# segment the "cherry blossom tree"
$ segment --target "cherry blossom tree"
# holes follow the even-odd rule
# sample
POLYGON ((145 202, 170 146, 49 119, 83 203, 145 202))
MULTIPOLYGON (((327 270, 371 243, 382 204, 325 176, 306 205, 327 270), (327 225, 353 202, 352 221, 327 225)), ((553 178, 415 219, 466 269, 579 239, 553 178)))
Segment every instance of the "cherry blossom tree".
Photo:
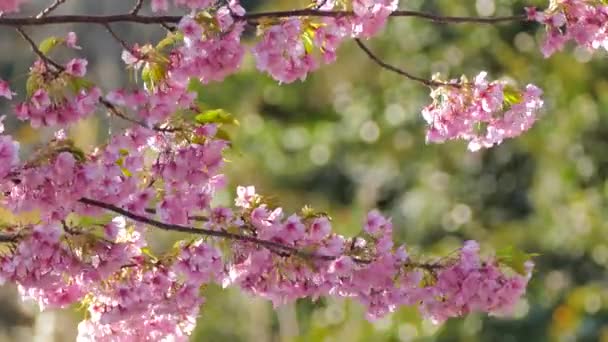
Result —
POLYGON ((37 301, 41 310, 66 307, 79 302, 87 311, 79 327, 78 341, 187 340, 204 305, 205 288, 211 283, 238 288, 271 301, 276 306, 302 298, 349 297, 366 307, 368 319, 376 319, 403 306, 417 306, 423 316, 438 323, 476 311, 492 314, 509 313, 526 289, 533 270, 532 255, 512 250, 481 258, 476 241, 465 241, 461 249, 437 259, 412 255, 407 246, 393 244, 391 220, 373 209, 362 221, 360 234, 350 238, 333 232, 331 216, 304 206, 298 213, 287 213, 252 186, 238 186, 233 207, 214 206, 215 194, 228 183, 222 172, 225 151, 232 146, 223 129, 236 119, 224 110, 207 110, 197 101, 196 92, 210 82, 218 82, 239 71, 244 54, 253 54, 258 70, 282 84, 304 81, 309 73, 339 60, 339 46, 352 39, 372 63, 430 89, 431 103, 420 111, 427 124, 426 142, 439 143, 456 139, 466 140, 470 151, 493 147, 532 128, 543 105, 542 90, 532 84, 520 85, 508 80, 491 80, 485 72, 453 79, 418 76, 384 61, 367 46, 365 41, 381 33, 388 20, 420 19, 446 24, 494 25, 520 21, 536 22, 547 32, 541 51, 547 59, 570 41, 589 50, 608 49, 608 5, 602 0, 552 0, 546 9, 524 8, 519 15, 504 17, 453 17, 401 9, 397 0, 318 0, 299 10, 247 13, 237 0, 138 0, 129 13, 109 15, 53 15, 66 0, 56 0, 34 16, 21 16, 22 9, 33 5, 26 0, 0 0, 0 27, 17 32, 29 44, 36 59, 29 70, 25 89, 13 89, 7 80, 0 79, 0 97, 11 102, 11 114, 35 128, 53 127, 55 138, 29 158, 19 156, 19 143, 10 134, 0 135, 0 186, 3 206, 15 214, 36 211, 38 223, 3 227, 0 241, 8 250, 0 257, 0 279, 17 285, 22 298, 37 301), (88 60, 79 56, 82 48, 74 31, 36 43, 26 31, 45 25, 72 23, 100 25, 123 47, 122 61, 138 81, 118 89, 103 89, 87 76, 88 60), (110 137, 109 142, 88 153, 78 149, 62 130, 88 116, 106 114, 124 121, 131 127, 110 137), (157 43, 128 44, 111 25, 118 23, 163 26, 167 36, 157 43), (148 247, 147 237, 153 229, 184 233, 184 237, 162 255, 154 255, 148 247), (76 56, 66 60, 55 59, 57 50, 76 56), (154 15, 140 15, 143 6, 150 6, 154 15), (166 10, 183 10, 182 16, 165 15, 166 10), (244 39, 244 32, 258 32, 254 40, 244 39))

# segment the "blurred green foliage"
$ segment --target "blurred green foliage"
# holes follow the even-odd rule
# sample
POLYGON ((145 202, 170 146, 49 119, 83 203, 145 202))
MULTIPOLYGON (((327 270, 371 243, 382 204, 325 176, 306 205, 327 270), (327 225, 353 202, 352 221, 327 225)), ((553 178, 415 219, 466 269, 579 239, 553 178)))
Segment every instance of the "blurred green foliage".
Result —
MULTIPOLYGON (((352 235, 359 231, 365 211, 376 207, 394 218, 396 240, 409 246, 413 253, 430 257, 448 253, 468 239, 478 239, 489 255, 509 246, 540 254, 526 300, 517 307, 515 318, 488 317, 477 314, 439 326, 422 320, 416 311, 406 307, 375 323, 366 322, 361 306, 348 300, 322 299, 315 302, 307 300, 273 310, 269 303, 234 290, 210 288, 193 341, 608 341, 608 155, 608 64, 605 53, 590 54, 574 47, 545 61, 537 48, 541 32, 536 24, 514 23, 495 25, 439 25, 412 18, 392 19, 383 34, 367 43, 382 59, 416 74, 430 77, 436 71, 453 78, 486 70, 492 78, 509 77, 523 84, 533 82, 545 90, 546 109, 541 120, 524 136, 487 151, 468 153, 464 143, 452 142, 441 145, 426 145, 420 109, 429 102, 428 89, 377 67, 350 41, 340 48, 338 62, 310 75, 305 82, 282 86, 256 71, 252 56, 247 56, 242 71, 223 82, 204 86, 200 100, 211 109, 222 108, 234 115, 241 125, 228 128, 235 145, 227 157, 231 186, 254 184, 262 194, 275 196, 289 212, 307 204, 330 213, 339 232, 352 235)), ((525 5, 545 6, 547 1, 486 0, 468 1, 440 0, 402 0, 400 7, 452 15, 507 15, 521 12, 525 5)), ((94 71, 92 79, 107 86, 126 81, 118 56, 120 48, 95 28, 78 27, 85 50, 103 39, 102 55, 91 55, 94 71)), ((96 118, 71 131, 83 145, 92 144, 91 131, 105 140, 109 129, 118 129, 120 123, 96 118)), ((249 11, 304 6, 304 1, 251 1, 243 1, 249 11)), ((0 67, 0 74, 16 78, 28 68, 25 61, 4 58, 0 67)), ((150 39, 158 39, 161 34, 127 26, 117 32, 134 42, 143 34, 150 39)), ((9 120, 9 124, 32 149, 41 138, 9 120)), ((221 195, 224 202, 231 202, 232 192, 221 195)), ((154 248, 163 248, 163 239, 159 239, 154 248)))

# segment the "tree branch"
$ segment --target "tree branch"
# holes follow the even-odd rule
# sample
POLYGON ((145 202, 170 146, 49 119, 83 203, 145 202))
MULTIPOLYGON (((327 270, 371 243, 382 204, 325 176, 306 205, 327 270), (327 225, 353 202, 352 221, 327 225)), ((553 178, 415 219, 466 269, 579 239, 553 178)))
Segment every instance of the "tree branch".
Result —
POLYGON ((137 0, 137 1, 133 8, 130 12, 130 14, 135 15, 137 15, 141 9, 143 5, 144 0, 137 0))
POLYGON ((179 127, 163 127, 160 125, 149 126, 146 122, 134 119, 125 114, 121 111, 113 104, 102 97, 100 97, 99 102, 109 110, 111 114, 126 121, 140 126, 149 129, 159 132, 166 133, 173 133, 178 132, 183 130, 179 127))
MULTIPOLYGON (((182 16, 145 16, 134 13, 129 14, 107 15, 91 16, 93 15, 65 15, 34 17, 4 17, 0 18, 0 26, 39 26, 53 24, 79 23, 98 24, 107 24, 121 22, 126 22, 142 24, 158 24, 177 23, 181 20, 182 16)), ((446 16, 416 11, 402 10, 392 12, 391 17, 415 17, 431 21, 436 23, 453 24, 469 23, 484 24, 495 24, 513 21, 524 21, 528 17, 524 14, 511 16, 491 17, 478 17, 446 16)), ((246 14, 242 16, 234 16, 238 20, 253 20, 267 18, 280 18, 305 16, 310 17, 334 17, 334 18, 354 15, 352 11, 325 11, 314 9, 297 9, 299 10, 263 12, 246 14)))
POLYGON ((29 43, 32 49, 40 59, 44 62, 48 70, 48 65, 52 65, 54 67, 59 71, 63 71, 65 68, 61 65, 49 58, 41 51, 39 49, 36 43, 25 32, 20 26, 17 26, 16 29, 17 31, 25 41, 29 43))
POLYGON ((18 234, 0 234, 0 243, 14 243, 19 241, 19 240, 22 236, 18 234))
POLYGON ((135 221, 150 225, 164 230, 198 235, 202 235, 215 237, 251 243, 271 249, 276 249, 290 253, 290 254, 306 258, 312 258, 329 261, 334 260, 335 256, 321 255, 302 251, 294 247, 284 245, 276 242, 259 239, 255 237, 237 234, 224 231, 219 231, 201 228, 190 227, 174 224, 170 224, 158 221, 148 217, 136 214, 116 206, 96 200, 85 198, 78 200, 84 204, 104 209, 124 216, 135 221))
POLYGON ((132 53, 132 50, 130 46, 121 38, 118 35, 111 27, 110 24, 106 23, 104 24, 103 24, 106 29, 116 41, 120 43, 124 50, 128 51, 132 53))
POLYGON ((429 80, 412 74, 402 69, 396 67, 387 63, 382 60, 371 51, 360 39, 356 38, 355 41, 362 51, 363 50, 370 59, 383 68, 403 76, 409 79, 420 83, 424 85, 429 87, 446 86, 458 86, 458 84, 452 83, 448 83, 437 81, 429 80))
POLYGON ((67 1, 65 0, 55 0, 55 1, 43 10, 37 15, 36 16, 37 19, 39 19, 48 15, 49 14, 61 5, 67 1))
MULTIPOLYGON (((144 216, 136 214, 122 208, 103 202, 87 198, 82 198, 78 201, 84 204, 104 209, 126 217, 132 220, 162 229, 168 231, 179 232, 191 234, 209 236, 255 244, 266 248, 272 252, 281 256, 296 256, 307 259, 315 259, 327 261, 332 261, 338 258, 336 256, 322 255, 301 250, 297 248, 272 241, 260 239, 256 237, 232 233, 225 231, 219 231, 213 230, 166 223, 144 216)), ((423 269, 432 272, 443 267, 439 262, 428 263, 408 262, 407 266, 423 269)), ((362 259, 352 256, 351 257, 354 261, 360 264, 369 264, 373 260, 362 259)))

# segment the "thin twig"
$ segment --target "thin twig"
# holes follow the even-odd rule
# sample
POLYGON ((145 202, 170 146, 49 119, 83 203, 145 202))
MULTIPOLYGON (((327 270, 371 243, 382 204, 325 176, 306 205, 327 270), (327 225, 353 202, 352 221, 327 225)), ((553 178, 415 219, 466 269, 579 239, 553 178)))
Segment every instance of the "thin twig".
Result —
POLYGON ((131 123, 135 124, 148 128, 148 126, 143 121, 139 121, 135 119, 131 118, 123 113, 110 102, 105 99, 101 97, 100 96, 99 101, 99 102, 103 105, 114 115, 122 119, 131 123))
POLYGON ((176 27, 168 25, 167 23, 160 23, 160 25, 168 31, 171 32, 175 32, 177 30, 176 27))
MULTIPOLYGON (((52 24, 80 23, 95 24, 105 24, 121 22, 126 22, 144 24, 178 23, 182 17, 166 15, 162 16, 147 16, 136 14, 119 14, 117 15, 65 15, 47 16, 39 18, 33 17, 0 17, 0 26, 38 26, 52 24)), ((431 21, 436 23, 453 24, 467 23, 486 24, 495 24, 513 21, 523 21, 527 20, 527 16, 523 14, 511 16, 491 17, 478 17, 446 16, 422 12, 405 10, 400 10, 392 13, 390 17, 415 17, 431 21)), ((265 12, 252 13, 241 16, 235 16, 235 20, 253 20, 266 18, 309 17, 332 17, 336 18, 354 15, 352 11, 327 11, 312 9, 299 9, 299 10, 265 12)))
POLYGON ((173 133, 183 131, 183 129, 179 127, 163 127, 159 125, 150 126, 143 121, 131 118, 118 109, 116 106, 102 97, 100 97, 99 102, 107 108, 111 113, 117 117, 126 121, 140 126, 149 129, 159 132, 164 133, 173 133))
POLYGON ((54 67, 59 71, 62 71, 66 69, 61 65, 54 61, 48 57, 41 51, 39 49, 35 42, 25 32, 20 26, 15 27, 17 31, 21 36, 21 37, 29 43, 32 49, 40 59, 44 62, 48 70, 48 65, 52 65, 54 67))
POLYGON ((61 5, 67 1, 65 0, 55 0, 55 1, 43 10, 37 15, 36 16, 37 19, 39 19, 46 16, 56 9, 61 5))
POLYGON ((4 235, 6 234, 0 234, 0 243, 13 243, 19 241, 19 240, 22 236, 18 234, 10 234, 4 235))
POLYGON ((135 15, 137 15, 141 9, 143 5, 144 0, 137 0, 137 1, 133 8, 130 12, 130 14, 135 15))
POLYGON ((110 24, 106 23, 107 24, 103 24, 106 29, 112 36, 116 41, 120 43, 124 50, 131 52, 133 54, 132 48, 121 38, 118 35, 111 27, 110 24))
POLYGON ((402 69, 396 67, 387 63, 382 60, 371 51, 360 39, 356 38, 355 41, 362 51, 363 50, 370 59, 383 68, 389 70, 405 77, 409 79, 420 83, 424 85, 429 87, 433 87, 449 85, 456 85, 452 83, 447 83, 436 81, 426 79, 412 74, 402 69))

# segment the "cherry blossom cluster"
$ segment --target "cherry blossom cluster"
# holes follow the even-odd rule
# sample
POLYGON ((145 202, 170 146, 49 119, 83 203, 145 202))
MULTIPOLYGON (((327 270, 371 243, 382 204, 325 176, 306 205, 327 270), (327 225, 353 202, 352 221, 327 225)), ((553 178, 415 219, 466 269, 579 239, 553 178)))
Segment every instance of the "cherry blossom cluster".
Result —
POLYGON ((525 291, 528 277, 521 275, 508 276, 493 262, 482 263, 479 258, 477 244, 472 241, 466 243, 459 257, 446 263, 419 265, 412 261, 405 246, 394 247, 392 236, 392 223, 376 211, 371 211, 365 220, 361 235, 351 240, 332 232, 330 221, 324 216, 300 216, 294 215, 284 218, 281 208, 270 209, 264 204, 257 206, 253 205, 257 200, 253 187, 240 189, 236 204, 241 206, 241 215, 247 227, 266 239, 299 250, 316 251, 317 258, 312 268, 305 256, 298 260, 288 260, 272 249, 240 248, 236 250, 233 263, 228 270, 228 283, 235 283, 249 292, 272 300, 276 306, 300 298, 332 295, 356 299, 367 307, 367 314, 370 319, 381 317, 403 305, 420 305, 424 314, 438 322, 474 311, 491 312, 509 311, 525 291), (475 287, 465 289, 471 282, 477 282, 475 287), (424 283, 425 276, 431 279, 428 283, 424 283))
MULTIPOLYGON (((51 70, 52 66, 43 60, 37 60, 31 68, 28 82, 30 86, 27 100, 15 106, 16 116, 21 120, 28 120, 33 127, 63 125, 74 122, 93 113, 96 109, 101 92, 99 88, 90 85, 82 78, 86 75, 87 59, 76 58, 71 60, 60 70, 51 70)), ((75 42, 68 40, 69 44, 75 47, 75 42)))
POLYGON ((17 284, 24 299, 34 299, 44 308, 64 307, 81 301, 87 309, 86 319, 79 325, 79 340, 158 340, 162 338, 185 340, 191 332, 204 299, 198 290, 211 282, 239 288, 271 300, 278 305, 300 298, 330 296, 353 298, 366 306, 369 319, 378 318, 404 305, 417 305, 425 315, 438 322, 474 311, 495 313, 509 310, 523 294, 530 274, 516 274, 494 260, 480 262, 476 245, 468 241, 459 256, 434 263, 420 263, 410 257, 405 246, 395 247, 392 241, 392 223, 376 211, 370 212, 359 235, 350 239, 333 232, 329 218, 308 208, 286 217, 281 208, 271 206, 251 187, 238 187, 234 208, 212 206, 215 191, 226 182, 220 173, 226 141, 214 138, 216 125, 192 126, 188 137, 183 131, 170 132, 137 126, 115 137, 105 146, 87 155, 76 148, 60 133, 49 147, 31 161, 13 166, 0 182, 0 188, 5 194, 4 205, 16 213, 37 209, 43 222, 33 227, 15 227, 5 233, 14 235, 14 247, 0 259, 0 278, 17 284), (147 250, 146 235, 149 227, 208 235, 208 239, 181 242, 165 254, 155 257, 147 250), (225 254, 218 247, 222 239, 228 239, 230 252, 225 254), (475 282, 477 291, 467 293, 469 282, 475 282))
POLYGON ((107 231, 113 225, 117 225, 117 231, 121 230, 119 235, 112 239, 106 235, 106 239, 87 236, 85 231, 65 229, 70 233, 65 233, 58 222, 36 225, 35 227, 22 229, 17 233, 25 236, 10 255, 5 255, 0 258, 0 278, 3 282, 10 281, 16 283, 23 298, 36 300, 42 310, 49 308, 63 308, 83 299, 86 294, 125 265, 141 258, 141 235, 135 232, 130 233, 125 230, 125 223, 118 218, 107 225, 107 231), (76 247, 73 242, 79 238, 92 238, 76 247))
MULTIPOLYGON (((7 176, 11 169, 16 166, 19 162, 19 143, 13 140, 10 135, 0 135, 0 178, 7 176)), ((3 124, 4 116, 0 117, 0 133, 3 133, 5 128, 3 124)))
MULTIPOLYGON (((6 245, 0 257, 0 280, 16 284, 23 299, 35 300, 42 309, 63 308, 79 302, 87 311, 79 327, 78 341, 185 341, 192 334, 208 284, 238 287, 248 293, 268 299, 276 306, 304 298, 336 297, 351 298, 365 307, 368 319, 376 319, 405 306, 416 306, 424 316, 437 323, 474 312, 496 314, 509 312, 525 292, 533 264, 513 265, 496 256, 481 257, 478 243, 469 240, 455 253, 440 259, 415 257, 408 246, 393 243, 393 223, 376 210, 369 211, 357 236, 349 238, 334 232, 331 218, 308 207, 290 215, 268 201, 251 186, 238 187, 234 206, 215 206, 216 193, 228 183, 222 172, 225 152, 231 144, 219 133, 225 117, 203 114, 195 92, 190 91, 193 79, 203 84, 221 81, 238 70, 247 50, 241 40, 247 25, 256 25, 260 37, 251 50, 258 69, 284 84, 303 79, 322 64, 335 62, 338 46, 348 38, 371 38, 382 29, 399 4, 397 0, 315 1, 312 10, 332 15, 248 18, 237 0, 151 0, 153 12, 169 11, 172 5, 189 10, 189 14, 171 21, 178 25, 160 43, 130 46, 105 26, 124 47, 122 58, 128 69, 138 74, 143 86, 103 91, 86 79, 88 60, 76 57, 57 64, 48 54, 55 44, 79 51, 75 32, 41 49, 23 31, 19 31, 39 57, 30 70, 22 101, 14 107, 15 116, 36 128, 46 126, 58 127, 55 138, 29 158, 19 158, 19 144, 10 135, 0 135, 0 204, 15 214, 36 211, 39 223, 7 227, 0 235, 0 244, 6 245), (62 129, 103 108, 111 115, 130 122, 133 126, 110 137, 108 143, 86 154, 68 138, 62 129), (154 254, 147 244, 150 229, 191 234, 165 250, 154 254), (188 122, 191 113, 198 118, 188 122)), ((472 81, 421 81, 433 87, 432 102, 422 113, 429 126, 426 139, 431 143, 463 138, 471 151, 491 147, 531 129, 543 104, 541 90, 531 84, 520 90, 503 81, 488 81, 483 71, 472 81)), ((550 26, 550 40, 571 39, 595 49, 604 42, 605 7, 591 2, 567 0, 557 2, 546 12, 529 11, 530 17, 550 26)), ((6 81, 0 78, 0 99, 12 101, 17 95, 6 81)), ((24 1, 0 0, 0 12, 16 12, 24 1)), ((562 47, 552 42, 548 52, 562 47)), ((138 17, 138 6, 129 16, 138 17)), ((5 132, 1 117, 0 134, 5 132)))
MULTIPOLYGON (((265 29, 260 42, 254 47, 253 52, 256 59, 258 69, 268 73, 276 80, 282 83, 290 83, 299 79, 304 80, 309 72, 316 70, 319 66, 320 62, 331 63, 336 60, 336 52, 341 42, 347 38, 368 38, 378 33, 385 25, 390 14, 397 9, 398 1, 394 0, 356 0, 351 4, 355 16, 348 17, 326 18, 316 22, 309 19, 293 18, 286 19, 265 29), (320 54, 321 58, 317 58, 316 54, 320 54)), ((344 2, 318 0, 318 4, 323 11, 349 9, 344 2)))
POLYGON ((107 286, 100 286, 92 291, 88 302, 88 318, 80 323, 78 327, 78 341, 158 341, 164 340, 179 341, 186 341, 194 329, 200 308, 204 301, 199 294, 199 286, 178 281, 175 274, 162 265, 148 267, 127 268, 120 274, 120 279, 107 286))
MULTIPOLYGON (((389 15, 397 8, 398 1, 367 1, 353 1, 350 7, 341 2, 329 1, 319 1, 320 9, 327 11, 334 9, 352 9, 354 13, 352 17, 326 18, 315 21, 309 18, 294 18, 278 19, 260 25, 262 36, 260 40, 252 50, 259 70, 266 72, 281 83, 290 83, 299 79, 304 80, 309 72, 316 70, 321 62, 330 63, 336 60, 336 49, 344 39, 350 37, 371 37, 383 28, 389 15)), ((240 41, 245 22, 240 20, 246 12, 237 1, 230 1, 227 6, 219 6, 213 13, 213 20, 197 15, 184 16, 177 27, 183 35, 183 41, 167 57, 170 61, 163 71, 171 81, 182 85, 191 77, 197 77, 204 83, 211 81, 220 81, 239 68, 245 51, 240 41)), ((176 1, 176 5, 184 5, 193 9, 205 9, 217 4, 213 1, 196 1, 190 2, 176 1)), ((128 64, 134 64, 146 60, 151 63, 145 51, 128 51, 128 64)), ((168 1, 153 3, 153 9, 168 9, 168 1)))
POLYGON ((590 50, 596 50, 602 48, 608 51, 608 6, 604 1, 590 0, 552 0, 548 9, 543 12, 533 8, 527 8, 528 19, 538 22, 546 26, 547 35, 541 49, 544 56, 549 57, 554 53, 563 49, 564 45, 569 41, 573 41, 578 45, 586 48, 590 50))
MULTIPOLYGON (((226 76, 235 72, 240 66, 245 50, 240 42, 240 38, 244 28, 244 22, 234 23, 231 13, 225 6, 218 11, 217 18, 220 27, 214 28, 209 25, 205 28, 190 16, 183 17, 178 27, 184 35, 184 45, 172 53, 172 64, 170 68, 171 79, 176 82, 187 84, 189 77, 197 77, 201 82, 206 83, 213 81, 222 81, 226 76)), ((244 14, 244 9, 239 6, 233 10, 244 14)))
POLYGON ((431 95, 433 102, 422 110, 422 114, 428 125, 427 136, 427 142, 441 143, 447 140, 460 139, 468 141, 468 149, 474 151, 500 144, 504 139, 516 137, 531 128, 537 119, 539 111, 543 106, 542 91, 537 87, 530 84, 522 91, 515 89, 501 81, 487 81, 485 72, 481 72, 472 83, 463 78, 460 82, 455 80, 438 87, 432 91, 431 95))

